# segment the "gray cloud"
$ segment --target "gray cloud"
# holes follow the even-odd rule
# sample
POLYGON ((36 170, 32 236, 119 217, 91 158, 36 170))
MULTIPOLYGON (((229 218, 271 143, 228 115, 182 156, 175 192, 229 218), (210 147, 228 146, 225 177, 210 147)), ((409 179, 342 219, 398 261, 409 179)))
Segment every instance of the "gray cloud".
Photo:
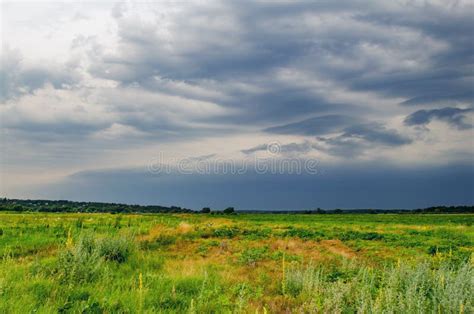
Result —
POLYGON ((339 115, 329 115, 325 116, 322 116, 311 118, 301 121, 284 125, 272 127, 268 128, 264 130, 266 132, 280 134, 312 135, 320 135, 329 133, 340 130, 343 127, 354 123, 357 118, 352 118, 347 116, 339 115))
MULTIPOLYGON (((314 144, 309 141, 305 141, 301 143, 295 143, 281 144, 276 144, 279 146, 276 149, 279 151, 277 153, 283 154, 302 153, 308 153, 314 149, 314 144)), ((252 147, 247 149, 241 150, 241 152, 247 155, 263 151, 270 151, 270 154, 272 148, 268 145, 274 145, 277 143, 272 143, 270 144, 263 144, 252 147)))
MULTIPOLYGON (((374 122, 370 123, 356 124, 341 128, 341 126, 336 125, 329 130, 325 130, 321 133, 328 133, 329 131, 341 133, 337 135, 323 137, 323 136, 316 137, 316 140, 309 140, 299 143, 293 143, 283 144, 279 146, 279 152, 283 154, 302 153, 308 153, 312 151, 321 151, 336 156, 346 158, 357 157, 376 147, 396 147, 406 145, 412 143, 412 139, 405 136, 400 135, 396 130, 388 129, 380 123, 374 122)), ((303 128, 300 124, 296 124, 290 128, 283 128, 286 134, 291 134, 296 129, 299 134, 311 135, 318 133, 312 132, 306 133, 306 126, 303 122, 303 128), (300 130, 305 131, 300 134, 300 130)), ((246 149, 240 151, 246 155, 262 151, 268 150, 268 144, 262 144, 246 149)), ((314 125, 310 124, 311 128, 314 125)))
POLYGON ((241 150, 242 153, 247 154, 245 155, 251 154, 262 151, 267 151, 268 147, 268 144, 261 144, 250 148, 241 150))
MULTIPOLYGON (((307 120, 305 124, 322 123, 305 131, 290 123, 314 115, 351 116, 357 124, 357 116, 371 110, 354 106, 350 101, 336 101, 327 95, 340 89, 350 91, 367 91, 394 97, 408 98, 403 104, 433 104, 448 98, 452 101, 465 102, 472 98, 472 58, 470 53, 473 21, 467 13, 471 7, 467 4, 425 5, 372 3, 364 1, 350 2, 313 2, 267 3, 246 1, 239 2, 187 3, 183 6, 175 2, 165 14, 158 6, 127 4, 114 6, 109 12, 117 24, 117 48, 111 49, 94 36, 76 35, 71 45, 75 51, 84 47, 88 72, 94 77, 113 80, 119 83, 118 89, 128 86, 139 86, 152 92, 158 91, 188 99, 209 101, 228 108, 239 109, 234 114, 200 119, 210 125, 216 123, 282 125, 266 128, 269 132, 282 134, 287 127, 288 134, 319 135, 332 126, 324 126, 323 122, 307 120), (282 71, 305 76, 301 82, 281 77, 282 71), (304 81, 332 82, 330 87, 305 86, 304 81), (139 13, 146 8, 146 15, 139 13)), ((30 92, 50 82, 57 88, 75 83, 70 70, 66 67, 56 71, 39 68, 28 69, 6 79, 9 84, 2 94, 11 96, 21 90, 30 92)), ((155 114, 138 115, 134 113, 118 122, 148 131, 153 130, 171 134, 186 133, 186 127, 168 119, 164 122, 155 114)), ((122 110, 113 99, 107 99, 113 110, 122 110)))
POLYGON ((437 94, 432 95, 415 97, 405 101, 400 104, 404 105, 433 105, 437 104, 442 105, 452 104, 455 105, 460 102, 472 103, 474 99, 474 91, 469 91, 463 94, 441 95, 435 95, 437 94))
POLYGON ((344 129, 342 134, 330 137, 318 137, 319 142, 320 141, 327 145, 318 148, 330 154, 335 156, 347 158, 350 157, 356 157, 363 154, 367 151, 376 147, 396 147, 409 144, 413 141, 410 138, 400 135, 396 130, 388 129, 379 123, 370 123, 366 124, 360 124, 351 126, 344 129))
POLYGON ((359 138, 372 143, 378 143, 391 146, 396 146, 403 145, 411 143, 410 139, 400 135, 396 130, 388 129, 378 123, 373 123, 369 124, 361 124, 352 126, 344 129, 343 137, 348 138, 359 138))
POLYGON ((452 101, 465 102, 472 98, 472 59, 469 53, 474 24, 468 13, 470 4, 425 5, 372 3, 367 1, 330 3, 323 2, 265 3, 248 1, 244 2, 220 2, 209 4, 188 3, 175 12, 164 15, 149 7, 149 14, 156 14, 156 18, 139 18, 133 5, 116 7, 112 10, 118 26, 119 48, 113 53, 96 53, 89 69, 94 76, 115 80, 124 84, 139 84, 146 88, 170 88, 157 83, 156 78, 185 82, 203 89, 211 85, 221 93, 211 99, 223 106, 241 109, 240 113, 223 118, 226 123, 287 123, 310 115, 349 111, 352 117, 360 108, 329 99, 324 94, 332 90, 320 90, 293 82, 280 80, 276 74, 283 69, 306 75, 310 79, 333 81, 336 86, 348 90, 373 92, 392 97, 408 98, 403 104, 435 104, 448 98, 452 101), (249 84, 253 89, 234 89, 239 85, 249 84))
POLYGON ((32 93, 50 83, 54 88, 61 89, 65 89, 70 88, 80 80, 80 76, 76 70, 76 65, 74 62, 64 65, 58 65, 53 62, 50 64, 42 64, 26 67, 22 64, 21 55, 19 51, 12 50, 7 47, 3 47, 2 51, 0 71, 1 86, 0 95, 0 101, 5 101, 25 94, 32 93))
POLYGON ((461 130, 466 129, 470 129, 473 127, 471 123, 468 122, 468 118, 466 114, 473 112, 473 109, 463 109, 450 107, 446 107, 441 109, 425 110, 420 110, 413 113, 406 117, 404 121, 405 124, 410 126, 417 125, 425 125, 429 123, 435 119, 445 122, 456 128, 461 130))

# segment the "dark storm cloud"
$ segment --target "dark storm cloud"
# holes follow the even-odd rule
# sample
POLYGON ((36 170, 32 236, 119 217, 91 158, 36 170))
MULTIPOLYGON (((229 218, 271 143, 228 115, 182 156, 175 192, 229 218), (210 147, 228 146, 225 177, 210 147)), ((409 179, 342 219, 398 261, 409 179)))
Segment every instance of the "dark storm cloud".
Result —
POLYGON ((420 99, 425 103, 431 102, 436 104, 437 100, 464 101, 473 101, 472 87, 474 82, 473 78, 474 58, 474 19, 472 19, 473 3, 453 1, 448 1, 443 3, 435 4, 427 2, 423 3, 413 3, 398 7, 394 6, 381 7, 358 15, 358 19, 371 24, 386 27, 405 29, 410 29, 417 32, 425 38, 431 38, 445 45, 437 50, 429 47, 424 51, 424 55, 428 57, 424 61, 426 66, 403 73, 386 73, 382 75, 370 76, 366 79, 353 81, 351 85, 355 88, 380 91, 390 95, 396 95, 411 98, 405 104, 416 104, 420 99))
POLYGON ((83 172, 70 177, 59 184, 43 187, 39 190, 31 189, 28 195, 43 198, 104 201, 146 204, 177 205, 197 209, 207 206, 217 209, 234 206, 238 209, 311 209, 319 207, 328 208, 412 208, 433 206, 441 204, 448 205, 470 204, 474 202, 472 191, 474 186, 472 165, 459 164, 436 167, 403 168, 375 163, 338 166, 340 167, 321 165, 321 171, 315 175, 280 175, 247 173, 242 175, 154 175, 137 169, 129 170, 115 170, 83 172))
POLYGON ((420 110, 413 113, 405 118, 404 123, 409 126, 418 125, 425 125, 429 123, 434 119, 438 120, 443 121, 456 128, 461 130, 466 129, 472 129, 472 124, 468 122, 469 118, 465 115, 473 112, 473 109, 464 109, 449 107, 445 107, 447 108, 428 110, 420 110))
MULTIPOLYGON (((186 99, 209 101, 225 108, 236 109, 232 114, 190 118, 188 122, 199 122, 210 130, 217 124, 262 126, 267 132, 282 134, 323 135, 337 127, 327 122, 306 118, 324 115, 335 119, 334 124, 339 125, 343 116, 354 121, 345 125, 360 123, 360 116, 372 110, 349 100, 340 101, 328 96, 346 92, 370 92, 374 94, 405 99, 404 105, 424 105, 465 103, 472 100, 473 72, 472 33, 474 22, 469 13, 473 5, 452 3, 423 5, 364 1, 309 1, 276 3, 246 1, 242 2, 225 2, 173 4, 178 9, 161 11, 155 4, 123 4, 115 6, 110 13, 117 24, 117 47, 112 49, 95 36, 77 35, 70 44, 74 52, 84 50, 84 67, 93 77, 117 81, 117 91, 133 87, 140 91, 168 93, 186 99), (299 127, 293 121, 302 121, 299 127)), ((186 139, 190 124, 181 124, 178 118, 163 117, 159 114, 161 102, 139 97, 127 106, 118 96, 104 100, 108 112, 118 113, 115 122, 125 124, 144 131, 163 135, 181 133, 186 139), (129 109, 140 106, 140 102, 148 107, 142 110, 129 109)), ((43 67, 22 68, 18 58, 2 63, 3 74, 2 95, 4 99, 35 91, 49 82, 56 88, 67 88, 77 81, 72 64, 57 68, 43 67)))
MULTIPOLYGON (((222 118, 211 118, 206 122, 249 123, 287 123, 289 134, 314 135, 320 133, 331 126, 310 127, 303 131, 287 122, 310 115, 348 111, 357 120, 358 110, 352 104, 333 101, 324 96, 325 90, 304 86, 297 82, 279 79, 277 73, 282 69, 305 73, 309 79, 331 80, 338 86, 347 90, 372 92, 393 97, 407 98, 404 104, 435 105, 440 101, 465 102, 472 99, 473 73, 472 32, 474 24, 469 12, 473 5, 449 3, 442 5, 428 4, 424 5, 359 1, 339 2, 305 2, 273 3, 247 1, 188 4, 169 16, 164 24, 160 24, 163 18, 158 11, 154 19, 140 19, 134 15, 134 7, 116 6, 112 14, 117 22, 120 41, 115 53, 95 53, 89 71, 95 76, 115 80, 123 84, 138 84, 147 89, 167 88, 156 84, 156 77, 188 83, 200 87, 206 87, 209 82, 216 82, 213 87, 220 91, 223 95, 211 97, 213 101, 225 107, 238 108, 241 112, 222 118), (257 90, 237 89, 233 87, 245 83, 253 86, 257 90)), ((280 133, 285 130, 269 127, 266 131, 280 133)), ((140 122, 132 120, 127 123, 139 128, 140 122)), ((194 97, 209 100, 208 96, 199 95, 194 97)))
MULTIPOLYGON (((358 156, 378 147, 395 148, 410 144, 411 140, 403 135, 414 131, 406 126, 425 124, 434 119, 444 121, 461 130, 471 126, 466 120, 468 112, 429 110, 443 107, 466 108, 473 103, 474 68, 472 3, 460 1, 425 2, 362 1, 306 1, 272 2, 251 1, 175 2, 164 4, 155 2, 125 3, 112 7, 94 8, 98 17, 103 12, 104 21, 97 22, 97 31, 88 28, 64 38, 66 50, 58 54, 50 47, 38 55, 52 55, 47 62, 37 59, 34 51, 21 51, 30 54, 24 64, 18 53, 2 50, 2 106, 2 128, 17 129, 16 133, 34 140, 34 133, 51 133, 67 142, 76 134, 92 137, 118 138, 117 143, 130 133, 132 138, 154 144, 167 141, 196 141, 213 136, 235 135, 243 138, 261 130, 267 134, 300 136, 299 143, 281 145, 283 150, 299 152, 318 149, 339 156, 358 156), (384 125, 397 125, 399 117, 410 114, 398 130, 390 130, 384 125), (65 63, 53 66, 57 54, 65 63), (65 55, 78 62, 67 62, 65 55), (70 92, 59 96, 58 90, 70 92), (33 103, 29 96, 39 98, 33 103), (58 96, 61 100, 50 104, 58 96)), ((246 149, 245 139, 236 150, 249 153, 266 149, 262 146, 246 149)), ((55 26, 63 23, 58 16, 51 16, 55 26)), ((439 142, 446 143, 450 140, 442 138, 439 142)))

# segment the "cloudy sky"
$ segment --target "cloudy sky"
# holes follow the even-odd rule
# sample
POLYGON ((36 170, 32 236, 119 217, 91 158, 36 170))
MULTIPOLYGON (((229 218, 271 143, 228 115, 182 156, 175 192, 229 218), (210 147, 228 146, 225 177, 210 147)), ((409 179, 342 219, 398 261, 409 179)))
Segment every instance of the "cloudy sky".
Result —
POLYGON ((9 197, 89 200, 186 206, 193 208, 234 206, 238 209, 362 208, 406 208, 436 205, 472 204, 474 199, 474 142, 473 138, 474 96, 474 3, 470 1, 341 1, 294 2, 238 1, 165 2, 1 2, 2 31, 0 113, 0 195, 9 197), (238 174, 215 171, 181 171, 182 160, 201 165, 229 164, 250 166, 238 174), (290 160, 305 166, 309 160, 318 171, 260 171, 255 165, 261 161, 278 165, 290 160), (166 164, 169 171, 158 171, 166 164))

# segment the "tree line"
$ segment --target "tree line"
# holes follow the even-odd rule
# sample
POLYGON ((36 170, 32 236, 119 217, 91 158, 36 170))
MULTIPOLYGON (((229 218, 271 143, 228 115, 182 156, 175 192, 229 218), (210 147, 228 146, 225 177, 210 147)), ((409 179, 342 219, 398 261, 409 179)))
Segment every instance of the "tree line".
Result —
MULTIPOLYGON (((198 211, 177 206, 171 206, 147 205, 95 202, 80 202, 64 200, 27 200, 16 199, 0 198, 0 211, 29 212, 41 212, 90 213, 191 213, 214 214, 236 214, 234 207, 228 207, 222 210, 214 210, 209 207, 205 207, 198 211)), ((238 210, 242 213, 261 213, 284 214, 342 214, 359 213, 374 214, 397 213, 401 214, 406 213, 429 213, 433 214, 440 213, 474 213, 474 206, 433 206, 435 207, 422 208, 409 210, 403 209, 337 209, 327 210, 319 208, 312 210, 264 211, 262 210, 238 210)))

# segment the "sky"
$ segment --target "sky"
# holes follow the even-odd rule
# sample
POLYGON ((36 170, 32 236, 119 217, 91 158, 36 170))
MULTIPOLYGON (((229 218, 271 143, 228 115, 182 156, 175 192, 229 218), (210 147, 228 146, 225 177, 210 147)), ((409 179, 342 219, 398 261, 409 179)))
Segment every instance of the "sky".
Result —
POLYGON ((248 209, 378 208, 415 208, 439 205, 472 205, 474 201, 474 142, 473 138, 474 96, 474 2, 470 1, 315 1, 152 1, 115 3, 111 1, 55 2, 1 2, 0 195, 12 198, 65 199, 183 206, 195 209, 202 207, 248 209))

